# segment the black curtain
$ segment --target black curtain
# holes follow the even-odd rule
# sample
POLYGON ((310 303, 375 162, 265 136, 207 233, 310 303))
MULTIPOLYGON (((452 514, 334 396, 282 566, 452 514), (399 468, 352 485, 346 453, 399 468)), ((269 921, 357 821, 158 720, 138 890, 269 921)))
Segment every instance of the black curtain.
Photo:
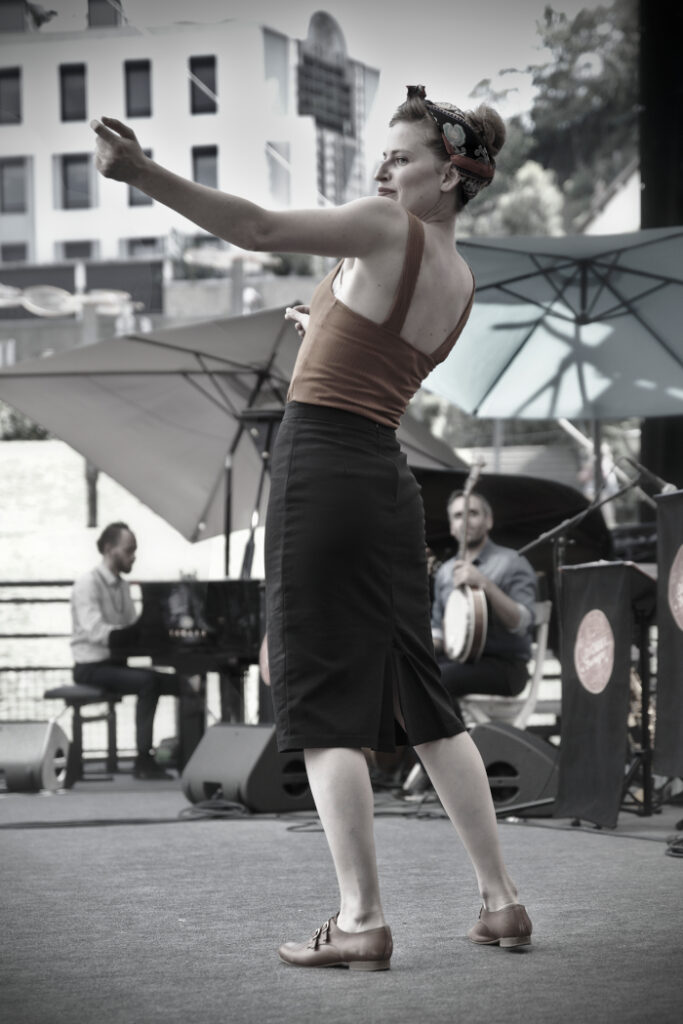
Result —
POLYGON ((683 491, 657 497, 658 569, 657 600, 658 654, 655 738, 653 767, 656 772, 671 777, 683 777, 683 491))

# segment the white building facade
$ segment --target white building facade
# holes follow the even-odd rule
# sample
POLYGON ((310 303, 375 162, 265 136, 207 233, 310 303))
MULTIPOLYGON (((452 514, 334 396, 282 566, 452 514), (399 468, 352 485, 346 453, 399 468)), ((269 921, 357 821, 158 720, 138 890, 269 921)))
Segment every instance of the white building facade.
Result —
POLYGON ((112 5, 84 1, 86 28, 76 32, 42 31, 28 18, 23 3, 10 0, 0 7, 0 264, 42 264, 74 260, 119 260, 167 254, 172 233, 203 236, 185 219, 133 189, 102 178, 94 170, 91 118, 109 114, 128 122, 151 157, 185 177, 237 194, 269 207, 305 207, 348 200, 366 192, 368 180, 362 144, 364 126, 377 87, 379 72, 347 58, 342 31, 332 17, 321 12, 312 17, 307 40, 295 40, 258 24, 229 20, 214 24, 180 24, 141 28, 128 26, 112 5))

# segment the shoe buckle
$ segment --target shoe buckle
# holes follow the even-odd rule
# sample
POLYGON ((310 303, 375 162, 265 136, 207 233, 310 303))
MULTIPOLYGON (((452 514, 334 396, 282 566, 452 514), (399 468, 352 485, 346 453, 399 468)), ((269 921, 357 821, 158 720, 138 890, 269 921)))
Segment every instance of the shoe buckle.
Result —
POLYGON ((318 927, 313 934, 307 948, 318 949, 321 939, 324 942, 328 941, 328 935, 330 922, 328 919, 324 924, 318 927))

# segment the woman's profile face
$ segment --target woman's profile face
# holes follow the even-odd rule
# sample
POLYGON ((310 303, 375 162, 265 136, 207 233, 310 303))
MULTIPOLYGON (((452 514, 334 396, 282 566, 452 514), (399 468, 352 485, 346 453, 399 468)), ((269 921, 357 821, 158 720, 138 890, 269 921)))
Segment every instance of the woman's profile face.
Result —
POLYGON ((449 165, 447 157, 441 162, 427 142, 425 128, 418 122, 399 122, 390 127, 381 162, 374 176, 378 184, 377 194, 397 202, 406 209, 419 216, 429 213, 443 194, 441 186, 449 165))

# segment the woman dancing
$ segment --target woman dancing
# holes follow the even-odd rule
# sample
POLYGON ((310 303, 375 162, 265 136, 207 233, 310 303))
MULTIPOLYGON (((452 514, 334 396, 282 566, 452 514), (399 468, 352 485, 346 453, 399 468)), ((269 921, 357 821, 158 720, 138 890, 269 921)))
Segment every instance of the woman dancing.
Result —
POLYGON ((375 853, 373 792, 362 747, 391 752, 399 741, 413 745, 473 863, 482 904, 478 921, 468 933, 472 941, 509 947, 530 944, 531 924, 503 861, 488 779, 477 748, 455 714, 440 679, 431 637, 423 510, 418 486, 397 443, 395 430, 408 403, 432 368, 448 356, 467 320, 475 293, 473 275, 455 247, 456 214, 491 181, 506 128, 490 107, 466 113, 453 105, 428 101, 424 87, 416 85, 391 119, 385 151, 376 174, 377 194, 336 208, 278 212, 183 179, 146 157, 130 127, 109 116, 94 122, 97 168, 105 176, 131 184, 213 234, 250 251, 309 253, 342 259, 315 291, 311 305, 286 311, 303 338, 272 460, 265 554, 269 662, 279 750, 303 750, 309 782, 334 863, 340 891, 340 909, 304 942, 282 944, 278 954, 286 963, 302 967, 345 966, 366 971, 389 968, 393 937, 383 915, 375 853))

